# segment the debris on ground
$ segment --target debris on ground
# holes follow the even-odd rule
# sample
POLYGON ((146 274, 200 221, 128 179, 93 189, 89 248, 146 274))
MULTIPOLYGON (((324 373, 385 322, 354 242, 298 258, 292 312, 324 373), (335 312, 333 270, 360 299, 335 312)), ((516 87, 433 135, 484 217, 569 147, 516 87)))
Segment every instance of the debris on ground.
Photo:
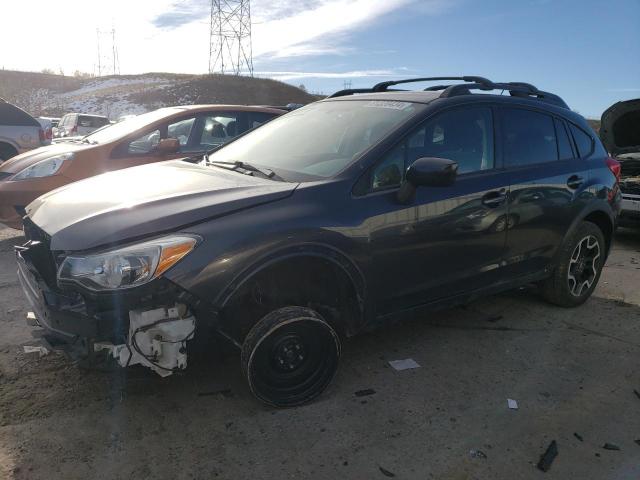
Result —
POLYGON ((574 437, 578 439, 578 440, 582 442, 583 441, 583 437, 579 434, 574 432, 574 437))
POLYGON ((503 319, 503 316, 501 315, 497 315, 493 316, 490 316, 486 318, 486 321, 493 323, 503 319))
POLYGON ((516 400, 512 399, 507 399, 508 407, 510 409, 518 410, 518 405, 516 400))
POLYGON ((380 466, 379 465, 379 469, 381 473, 387 477, 393 478, 394 476, 395 478, 395 474, 391 472, 380 466))
POLYGON ((469 453, 472 458, 476 458, 487 459, 487 456, 483 451, 479 450, 472 449, 469 453))
POLYGON ((375 394, 377 392, 373 389, 362 389, 364 390, 359 390, 353 393, 357 397, 361 397, 375 394))
POLYGON ((229 397, 232 396, 232 390, 228 388, 220 388, 222 389, 218 389, 209 391, 200 392, 196 395, 201 396, 211 396, 219 394, 225 397, 229 397))
POLYGON ((639 445, 640 445, 640 439, 638 439, 634 440, 635 443, 639 445))
POLYGON ((638 390, 634 389, 633 391, 636 396, 640 399, 640 392, 638 390))
POLYGON ((558 455, 557 444, 554 439, 549 445, 543 455, 541 456, 537 466, 538 469, 546 473, 550 468, 557 455, 558 455))
POLYGON ((41 357, 42 357, 49 354, 50 353, 48 349, 46 347, 42 346, 24 346, 23 349, 24 349, 24 353, 38 353, 40 358, 41 357))
POLYGON ((408 358, 409 359, 397 360, 393 360, 388 362, 390 366, 396 370, 400 371, 402 370, 420 368, 420 366, 414 359, 408 358))
POLYGON ((614 444, 610 443, 605 443, 602 448, 608 450, 618 451, 622 449, 618 446, 614 444))

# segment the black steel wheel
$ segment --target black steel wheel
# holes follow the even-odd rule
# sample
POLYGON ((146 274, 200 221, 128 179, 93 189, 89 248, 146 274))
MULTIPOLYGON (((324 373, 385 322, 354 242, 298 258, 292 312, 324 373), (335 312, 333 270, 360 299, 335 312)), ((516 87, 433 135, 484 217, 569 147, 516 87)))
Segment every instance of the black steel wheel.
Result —
POLYGON ((606 254, 606 244, 603 233, 598 226, 590 222, 583 222, 576 229, 562 248, 558 256, 558 263, 555 268, 552 276, 541 284, 543 296, 549 301, 557 305, 568 307, 578 306, 586 301, 592 293, 596 286, 603 268, 606 254))
POLYGON ((254 325, 243 343, 241 358, 243 371, 253 394, 262 401, 275 407, 288 407, 300 405, 311 401, 323 392, 333 379, 338 366, 341 348, 339 337, 332 327, 315 311, 305 307, 284 307, 269 313, 254 325))

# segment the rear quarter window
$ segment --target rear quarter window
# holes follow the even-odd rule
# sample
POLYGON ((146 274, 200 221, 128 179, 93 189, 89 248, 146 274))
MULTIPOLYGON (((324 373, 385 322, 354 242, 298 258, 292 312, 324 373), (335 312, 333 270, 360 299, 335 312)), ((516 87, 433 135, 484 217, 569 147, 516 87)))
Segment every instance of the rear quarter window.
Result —
POLYGON ((575 125, 570 123, 570 129, 572 133, 578 152, 579 157, 584 158, 590 156, 593 151, 594 147, 594 142, 592 137, 583 130, 575 125))
POLYGON ((13 126, 23 126, 38 127, 41 125, 32 116, 19 108, 9 103, 0 102, 0 125, 13 126))

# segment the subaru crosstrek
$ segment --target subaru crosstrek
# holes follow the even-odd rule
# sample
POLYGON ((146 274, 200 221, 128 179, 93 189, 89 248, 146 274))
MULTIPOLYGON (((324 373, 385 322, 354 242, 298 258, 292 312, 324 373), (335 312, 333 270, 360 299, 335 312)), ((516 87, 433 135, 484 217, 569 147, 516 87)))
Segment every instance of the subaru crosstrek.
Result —
POLYGON ((327 387, 338 367, 342 340, 412 310, 441 308, 530 283, 538 283, 544 299, 566 308, 581 305, 593 292, 610 249, 620 200, 617 177, 621 166, 608 155, 589 125, 557 96, 523 83, 494 83, 482 77, 449 77, 418 80, 457 80, 463 83, 440 84, 423 91, 400 91, 390 87, 418 79, 381 83, 370 89, 347 90, 283 116, 232 141, 195 164, 175 160, 108 173, 57 189, 28 204, 24 221, 27 242, 16 249, 20 279, 41 328, 86 355, 100 353, 112 356, 123 366, 142 364, 165 376, 187 367, 188 341, 212 328, 241 349, 241 366, 254 396, 276 407, 298 405, 313 399, 327 387), (503 89, 511 95, 492 94, 503 89))

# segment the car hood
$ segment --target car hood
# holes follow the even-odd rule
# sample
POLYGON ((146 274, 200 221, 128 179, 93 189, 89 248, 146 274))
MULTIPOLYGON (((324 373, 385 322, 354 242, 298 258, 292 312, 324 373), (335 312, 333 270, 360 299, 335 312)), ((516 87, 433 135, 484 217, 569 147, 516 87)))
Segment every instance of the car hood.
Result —
POLYGON ((53 156, 71 152, 75 152, 89 148, 93 146, 89 144, 60 143, 45 146, 29 151, 11 158, 0 165, 0 172, 17 173, 30 166, 40 161, 53 156))
POLYGON ((640 152, 640 130, 637 125, 640 125, 640 99, 616 102, 604 112, 601 118, 600 137, 608 151, 614 155, 619 155, 627 153, 636 153, 640 152))
POLYGON ((172 231, 188 225, 250 207, 282 199, 291 195, 298 184, 264 179, 214 167, 206 167, 179 161, 168 161, 106 173, 64 186, 40 197, 26 207, 27 217, 51 237, 51 249, 69 251, 84 250, 121 243, 126 240, 172 231))

